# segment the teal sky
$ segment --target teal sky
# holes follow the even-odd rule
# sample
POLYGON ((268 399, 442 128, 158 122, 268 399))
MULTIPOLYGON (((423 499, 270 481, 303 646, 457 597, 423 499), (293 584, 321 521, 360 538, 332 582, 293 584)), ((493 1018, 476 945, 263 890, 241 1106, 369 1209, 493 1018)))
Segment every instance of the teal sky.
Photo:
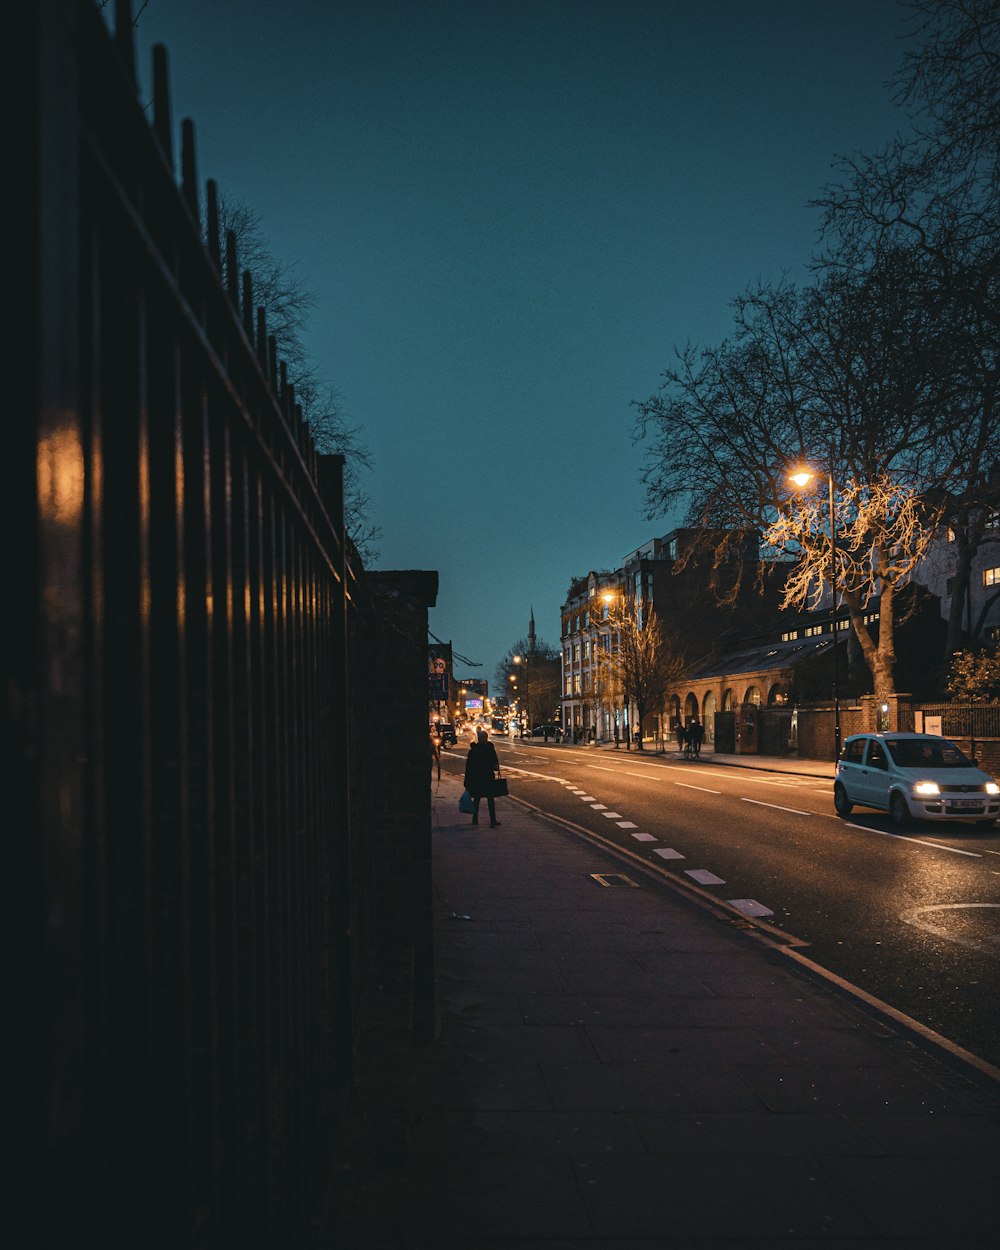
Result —
POLYGON ((678 518, 646 519, 630 403, 654 392, 678 345, 716 343, 731 330, 730 300, 756 280, 801 279, 816 244, 818 216, 807 204, 833 175, 836 154, 877 148, 906 124, 885 86, 901 59, 910 12, 895 0, 530 0, 322 3, 317 0, 149 0, 136 19, 143 98, 149 98, 149 46, 167 45, 175 123, 190 116, 195 124, 199 175, 257 212, 271 249, 316 296, 307 341, 318 374, 335 386, 375 461, 367 483, 373 521, 383 530, 376 567, 436 569, 441 586, 430 629, 483 669, 457 665, 459 675, 492 677, 496 661, 525 631, 532 606, 539 636, 558 643, 560 606, 573 577, 608 567, 678 518))

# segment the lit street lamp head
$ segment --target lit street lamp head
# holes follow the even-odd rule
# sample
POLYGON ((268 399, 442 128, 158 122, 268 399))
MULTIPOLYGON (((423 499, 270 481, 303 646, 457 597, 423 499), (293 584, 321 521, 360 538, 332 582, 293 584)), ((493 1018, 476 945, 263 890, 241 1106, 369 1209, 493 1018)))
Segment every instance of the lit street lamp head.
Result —
POLYGON ((798 469, 794 472, 789 474, 789 480, 799 487, 804 488, 816 479, 816 474, 806 468, 798 469))

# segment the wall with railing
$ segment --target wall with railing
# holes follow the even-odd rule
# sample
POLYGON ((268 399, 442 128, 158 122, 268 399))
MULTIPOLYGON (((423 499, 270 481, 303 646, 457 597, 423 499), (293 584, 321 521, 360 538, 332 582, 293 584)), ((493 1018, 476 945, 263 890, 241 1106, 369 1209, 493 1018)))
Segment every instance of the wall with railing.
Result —
MULTIPOLYGON (((35 1239, 49 1245, 84 1232, 107 1246, 303 1247, 323 1200, 338 1123, 350 1083, 358 1014, 384 917, 377 847, 385 789, 364 749, 371 673, 401 647, 425 682, 427 582, 410 589, 409 636, 382 632, 378 598, 345 533, 341 458, 317 454, 232 236, 220 237, 215 186, 199 194, 192 127, 184 122, 179 179, 175 171, 165 53, 156 51, 152 114, 137 99, 129 5, 120 1, 107 26, 91 0, 43 0, 31 9, 23 58, 32 75, 22 127, 28 176, 19 186, 13 236, 30 261, 11 289, 27 331, 14 390, 4 509, 17 550, 10 564, 15 609, 6 669, 17 846, 10 865, 24 896, 24 976, 17 981, 16 1038, 31 1182, 18 1192, 35 1239)), ((429 864, 429 786, 406 798, 414 863, 429 864)), ((409 882, 414 915, 430 902, 425 871, 409 882)), ((426 708, 417 708, 414 740, 426 756, 426 708)))

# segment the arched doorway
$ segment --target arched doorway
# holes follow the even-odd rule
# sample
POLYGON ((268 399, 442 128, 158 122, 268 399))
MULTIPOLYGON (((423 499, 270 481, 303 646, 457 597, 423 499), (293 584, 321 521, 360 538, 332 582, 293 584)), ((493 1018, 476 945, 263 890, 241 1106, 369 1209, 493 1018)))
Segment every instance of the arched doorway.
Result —
POLYGON ((714 691, 708 691, 704 697, 702 708, 702 722, 704 726, 706 742, 714 740, 714 720, 717 707, 717 701, 714 691))

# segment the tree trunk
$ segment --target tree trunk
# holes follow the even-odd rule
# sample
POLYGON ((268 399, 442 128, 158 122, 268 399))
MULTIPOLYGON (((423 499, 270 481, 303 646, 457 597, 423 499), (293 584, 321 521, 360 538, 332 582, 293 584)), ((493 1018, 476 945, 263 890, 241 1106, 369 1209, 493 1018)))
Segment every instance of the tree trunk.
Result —
POLYGON ((877 642, 864 621, 864 608, 858 596, 850 592, 844 592, 843 600, 849 611, 853 630, 861 647, 865 661, 871 675, 876 698, 884 699, 895 693, 894 674, 895 657, 894 638, 894 596, 892 587, 884 587, 879 604, 879 626, 877 642))
POLYGON ((955 521, 951 529, 954 534, 957 559, 953 579, 951 600, 948 617, 943 659, 945 671, 950 666, 952 655, 962 649, 963 635, 971 640, 971 621, 963 626, 963 616, 966 610, 973 552, 967 531, 967 516, 955 521))

